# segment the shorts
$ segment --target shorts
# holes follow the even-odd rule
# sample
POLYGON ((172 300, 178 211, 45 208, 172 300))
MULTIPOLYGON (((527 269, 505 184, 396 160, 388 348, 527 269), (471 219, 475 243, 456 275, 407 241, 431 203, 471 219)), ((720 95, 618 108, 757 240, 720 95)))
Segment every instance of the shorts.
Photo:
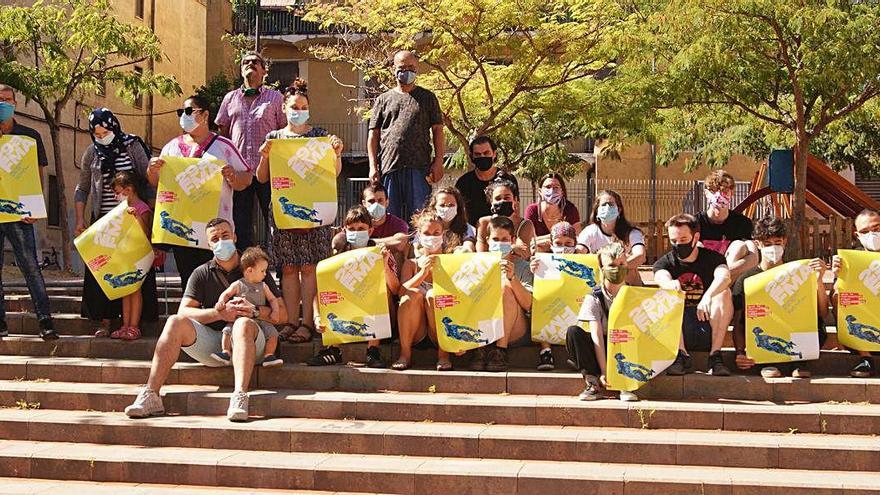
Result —
MULTIPOLYGON (((270 323, 261 320, 257 322, 261 330, 264 337, 267 341, 271 338, 279 336, 277 329, 270 323)), ((222 333, 225 335, 231 335, 233 324, 229 323, 223 328, 222 333)))
POLYGON ((697 317, 697 310, 696 306, 687 307, 686 305, 684 312, 682 323, 682 332, 684 337, 685 349, 689 352, 707 352, 711 350, 712 340, 712 330, 710 321, 699 321, 697 317))
MULTIPOLYGON (((194 320, 190 320, 194 327, 196 332, 196 341, 191 345, 181 349, 193 359, 201 364, 210 367, 220 367, 225 366, 211 357, 213 353, 222 351, 222 333, 194 320)), ((262 358, 264 354, 266 341, 263 332, 258 332, 255 341, 255 358, 258 359, 262 358)))

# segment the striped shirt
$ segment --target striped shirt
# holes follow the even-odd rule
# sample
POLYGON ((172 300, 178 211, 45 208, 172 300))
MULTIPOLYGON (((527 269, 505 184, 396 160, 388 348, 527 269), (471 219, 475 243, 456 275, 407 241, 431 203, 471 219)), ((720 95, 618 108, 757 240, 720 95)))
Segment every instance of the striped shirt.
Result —
POLYGON ((218 112, 215 122, 218 126, 228 127, 231 140, 244 158, 248 170, 255 171, 260 161, 259 149, 268 133, 286 126, 287 121, 283 108, 284 96, 278 91, 261 86, 259 94, 249 97, 245 96, 241 88, 231 91, 225 95, 218 112))
POLYGON ((102 184, 100 214, 102 215, 106 214, 119 204, 112 184, 116 173, 133 170, 133 164, 131 159, 127 153, 121 153, 114 162, 114 170, 102 172, 102 184))

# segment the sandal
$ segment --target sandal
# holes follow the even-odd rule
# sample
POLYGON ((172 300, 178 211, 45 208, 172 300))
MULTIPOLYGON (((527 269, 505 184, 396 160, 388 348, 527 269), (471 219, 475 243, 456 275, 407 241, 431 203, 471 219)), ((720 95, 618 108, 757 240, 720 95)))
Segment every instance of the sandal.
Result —
POLYGON ((135 327, 126 327, 123 331, 118 338, 122 340, 131 341, 139 339, 141 336, 141 332, 139 328, 135 327))
POLYGON ((300 325, 295 332, 287 337, 287 342, 294 343, 294 344, 310 342, 312 339, 312 333, 314 330, 304 325, 300 325), (304 328, 305 332, 302 331, 304 328))
POLYGON ((391 369, 398 371, 402 371, 406 370, 410 368, 410 362, 404 359, 398 359, 396 362, 391 365, 391 369))
POLYGON ((453 369, 453 364, 448 360, 440 360, 439 362, 438 360, 436 367, 437 371, 452 371, 453 369))
POLYGON ((107 328, 99 328, 95 331, 94 336, 98 338, 106 338, 110 337, 110 330, 107 328))
POLYGON ((127 327, 123 326, 121 326, 121 327, 109 334, 110 338, 115 339, 121 339, 123 334, 127 329, 127 327))

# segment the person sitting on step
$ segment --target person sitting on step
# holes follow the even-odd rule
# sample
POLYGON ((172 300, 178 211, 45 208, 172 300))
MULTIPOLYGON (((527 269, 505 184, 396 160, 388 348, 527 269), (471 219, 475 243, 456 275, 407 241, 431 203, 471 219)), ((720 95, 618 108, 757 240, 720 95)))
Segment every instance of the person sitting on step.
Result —
MULTIPOLYGON (((585 382, 585 390, 577 397, 581 400, 590 401, 601 398, 602 390, 606 385, 606 345, 609 309, 620 288, 627 283, 627 253, 625 245, 619 241, 613 241, 598 250, 601 273, 601 284, 588 291, 583 301, 578 317, 579 324, 568 328, 566 334, 566 349, 570 357, 569 364, 581 373, 585 382)), ((633 392, 621 391, 618 397, 623 401, 637 401, 638 397, 633 392)))
MULTIPOLYGON (((783 256, 787 241, 787 232, 784 222, 778 218, 769 216, 756 221, 753 231, 753 237, 759 249, 760 259, 758 266, 751 268, 738 277, 732 288, 732 297, 734 306, 733 329, 733 338, 736 351, 736 366, 742 370, 748 370, 756 364, 746 353, 746 338, 755 338, 755 327, 746 332, 746 321, 744 283, 747 278, 783 264, 783 256)), ((822 279, 827 268, 824 261, 818 258, 811 260, 809 267, 817 273, 819 282, 817 286, 817 300, 818 316, 817 329, 820 349, 824 344, 827 336, 824 320, 828 313, 829 299, 822 279)), ((791 376, 797 378, 807 378, 811 376, 808 362, 797 361, 788 366, 791 376)), ((774 378, 784 376, 779 366, 766 366, 761 369, 761 375, 766 378, 774 378)))

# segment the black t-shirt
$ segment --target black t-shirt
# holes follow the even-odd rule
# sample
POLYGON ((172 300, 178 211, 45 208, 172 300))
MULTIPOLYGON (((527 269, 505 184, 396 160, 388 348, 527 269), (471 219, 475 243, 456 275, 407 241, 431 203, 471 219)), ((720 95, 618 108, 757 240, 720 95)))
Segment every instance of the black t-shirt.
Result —
POLYGON ((720 254, 724 255, 729 245, 736 240, 747 240, 752 238, 753 225, 750 219, 739 213, 734 211, 730 211, 725 221, 719 224, 712 222, 705 211, 702 211, 696 215, 700 225, 700 240, 704 247, 708 248, 720 254))
POLYGON ((690 307, 698 304, 704 293, 714 281, 714 271, 718 266, 727 264, 725 258, 721 255, 706 248, 700 247, 697 259, 691 263, 684 263, 677 259, 671 251, 657 260, 653 266, 653 271, 666 270, 670 273, 673 279, 679 281, 682 288, 686 293, 686 306, 690 307))
POLYGON ((13 126, 11 130, 8 134, 11 135, 17 135, 26 136, 32 138, 36 141, 37 151, 38 165, 44 167, 48 165, 47 157, 43 142, 39 133, 39 132, 32 128, 20 124, 13 119, 13 126))
MULTIPOLYGON (((198 302, 202 308, 211 308, 215 306, 221 295, 228 287, 232 283, 242 278, 242 272, 240 266, 227 273, 213 259, 196 268, 189 279, 184 293, 184 297, 192 299, 198 302)), ((264 282, 276 297, 280 297, 280 292, 271 274, 267 274, 264 282)), ((217 331, 222 331, 227 322, 221 320, 206 325, 217 331)))
POLYGON ((497 179, 503 179, 512 182, 518 186, 516 178, 511 174, 497 168, 495 175, 488 180, 484 181, 479 178, 474 170, 472 170, 462 175, 456 182, 455 187, 461 192, 464 199, 468 215, 468 222, 472 225, 476 226, 480 218, 491 215, 490 208, 492 207, 486 197, 485 190, 489 183, 497 179))
POLYGON ((382 94, 377 98, 373 107, 368 129, 380 129, 379 158, 380 170, 383 174, 404 168, 409 168, 427 170, 432 161, 430 133, 432 126, 443 123, 441 110, 437 97, 429 90, 417 86, 408 93, 393 89, 382 94))
POLYGON ((763 272, 763 269, 759 266, 754 267, 740 275, 731 289, 734 307, 735 310, 741 310, 745 308, 744 291, 744 281, 749 277, 763 272))

